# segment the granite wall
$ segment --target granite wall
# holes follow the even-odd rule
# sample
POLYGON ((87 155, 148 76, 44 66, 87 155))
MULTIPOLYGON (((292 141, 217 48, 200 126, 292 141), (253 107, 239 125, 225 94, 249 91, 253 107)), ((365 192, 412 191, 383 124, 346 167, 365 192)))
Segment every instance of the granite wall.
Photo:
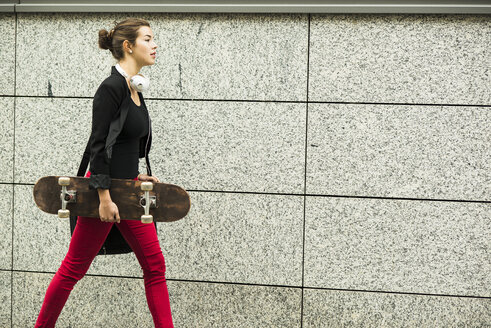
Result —
MULTIPOLYGON (((151 80, 151 90, 144 95, 153 121, 154 140, 150 156, 154 173, 163 181, 184 186, 192 197, 192 208, 186 219, 158 226, 165 261, 175 327, 488 327, 491 320, 491 47, 491 16, 471 15, 148 14, 20 13, 0 15, 0 76, 0 108, 3 118, 0 122, 0 261, 0 327, 33 327, 49 282, 67 251, 70 239, 69 222, 39 211, 32 199, 32 188, 38 178, 47 175, 75 175, 90 131, 92 98, 100 82, 110 74, 110 66, 116 64, 109 52, 97 48, 97 31, 131 15, 149 20, 159 46, 156 65, 141 69, 151 80)), ((75 287, 58 321, 60 327, 152 327, 140 268, 134 254, 96 257, 86 277, 75 287)))

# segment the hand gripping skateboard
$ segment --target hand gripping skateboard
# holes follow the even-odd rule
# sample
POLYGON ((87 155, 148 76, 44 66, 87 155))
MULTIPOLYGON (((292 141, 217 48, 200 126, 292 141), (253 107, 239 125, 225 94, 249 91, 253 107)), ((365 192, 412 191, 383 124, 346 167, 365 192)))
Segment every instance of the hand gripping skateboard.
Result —
MULTIPOLYGON (((110 195, 113 202, 117 205, 121 219, 140 220, 144 223, 176 221, 185 217, 190 208, 190 199, 188 194, 185 190, 178 186, 170 184, 126 179, 111 179, 110 195)), ((34 186, 33 194, 36 205, 43 211, 52 214, 57 214, 61 219, 71 216, 99 217, 99 196, 97 190, 89 188, 89 178, 83 177, 71 177, 47 176, 39 179, 34 186)))

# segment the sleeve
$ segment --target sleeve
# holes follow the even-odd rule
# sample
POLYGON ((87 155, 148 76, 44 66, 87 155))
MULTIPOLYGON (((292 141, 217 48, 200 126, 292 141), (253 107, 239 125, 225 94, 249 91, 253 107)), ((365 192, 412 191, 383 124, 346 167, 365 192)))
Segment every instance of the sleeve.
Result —
POLYGON ((93 100, 92 119, 92 138, 90 144, 90 167, 91 175, 89 179, 89 189, 109 189, 111 184, 110 173, 110 161, 105 150, 106 139, 108 134, 111 121, 116 116, 120 106, 116 90, 107 84, 101 84, 96 93, 93 100))

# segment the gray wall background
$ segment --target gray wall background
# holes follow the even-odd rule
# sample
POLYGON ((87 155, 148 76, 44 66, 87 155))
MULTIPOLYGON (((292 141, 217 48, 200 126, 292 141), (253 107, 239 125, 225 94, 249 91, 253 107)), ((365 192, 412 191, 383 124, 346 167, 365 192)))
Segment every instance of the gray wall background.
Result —
MULTIPOLYGON (((112 27, 111 22, 133 16, 149 20, 159 46, 156 64, 141 71, 151 78, 151 90, 144 95, 153 121, 154 140, 150 157, 155 175, 165 182, 181 185, 191 193, 192 207, 187 219, 158 226, 165 261, 175 327, 485 327, 491 322, 491 226, 491 110, 491 18, 484 15, 323 14, 198 14, 4 13, 0 15, 0 75, 0 106, 3 118, 0 122, 0 261, 0 327, 33 327, 48 285, 66 253, 70 241, 69 222, 39 211, 32 198, 33 183, 44 175, 75 175, 90 131, 92 98, 100 82, 110 74, 110 66, 116 64, 109 52, 97 48, 97 30, 112 27)), ((145 299, 142 273, 134 254, 96 257, 86 277, 76 285, 57 323, 61 327, 152 327, 152 322, 145 299)))

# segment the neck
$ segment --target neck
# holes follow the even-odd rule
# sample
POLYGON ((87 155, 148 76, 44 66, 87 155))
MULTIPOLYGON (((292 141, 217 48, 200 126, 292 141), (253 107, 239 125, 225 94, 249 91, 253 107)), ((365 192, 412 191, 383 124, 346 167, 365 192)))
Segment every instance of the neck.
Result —
POLYGON ((119 64, 124 71, 131 77, 137 74, 140 70, 142 66, 140 66, 131 58, 127 58, 127 59, 119 61, 119 64))

